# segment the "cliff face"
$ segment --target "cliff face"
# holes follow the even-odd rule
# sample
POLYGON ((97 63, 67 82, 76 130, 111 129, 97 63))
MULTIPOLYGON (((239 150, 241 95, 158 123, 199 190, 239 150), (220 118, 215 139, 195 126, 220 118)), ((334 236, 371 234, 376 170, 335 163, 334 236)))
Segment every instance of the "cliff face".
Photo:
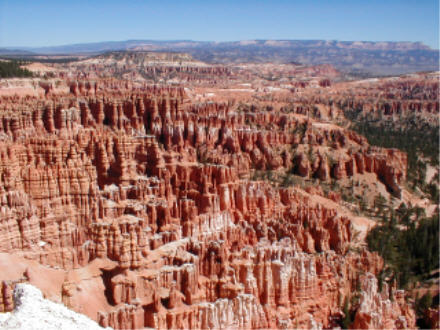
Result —
POLYGON ((392 291, 391 295, 387 284, 379 293, 377 279, 371 274, 367 274, 362 277, 362 291, 360 299, 360 306, 355 319, 353 326, 355 328, 363 329, 368 328, 394 328, 401 329, 415 326, 406 323, 407 321, 415 318, 415 314, 413 310, 409 308, 405 301, 404 292, 401 290, 392 291))
POLYGON ((337 94, 334 101, 343 109, 351 113, 355 120, 375 119, 382 123, 386 121, 392 122, 398 125, 405 130, 408 126, 415 125, 421 128, 425 125, 438 127, 439 105, 439 73, 436 72, 403 76, 398 78, 394 77, 381 80, 370 79, 346 84, 337 94))
MULTIPOLYGON (((295 187, 280 188, 265 181, 249 181, 251 169, 289 169, 307 177, 316 177, 322 180, 339 179, 365 172, 374 173, 390 190, 397 191, 406 174, 406 156, 400 151, 371 148, 363 138, 350 131, 328 124, 320 124, 301 115, 266 111, 240 114, 225 103, 192 104, 183 88, 155 87, 136 88, 125 82, 114 80, 97 81, 73 81, 55 93, 49 86, 44 98, 24 97, 3 97, 0 104, 0 252, 13 254, 48 267, 63 269, 64 279, 59 288, 59 299, 70 308, 88 315, 102 325, 120 329, 149 327, 162 328, 315 328, 336 326, 342 315, 341 306, 361 286, 361 312, 355 322, 358 327, 414 326, 414 316, 402 300, 389 305, 387 293, 394 296, 400 294, 391 289, 385 294, 376 293, 373 275, 366 277, 360 274, 377 274, 384 265, 380 257, 356 245, 352 219, 333 202, 295 187), (87 298, 87 292, 100 292, 93 299, 87 298)), ((30 281, 38 275, 29 273, 1 284, 0 311, 9 311, 13 309, 12 290, 18 281, 30 281)))

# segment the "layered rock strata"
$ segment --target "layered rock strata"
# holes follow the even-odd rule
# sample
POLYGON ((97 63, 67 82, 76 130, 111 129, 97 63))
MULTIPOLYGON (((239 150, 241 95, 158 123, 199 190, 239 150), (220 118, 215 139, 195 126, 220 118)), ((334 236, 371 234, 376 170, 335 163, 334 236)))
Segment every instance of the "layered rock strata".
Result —
MULTIPOLYGON (((29 97, 4 97, 0 101, 0 252, 15 254, 48 267, 66 270, 66 277, 60 289, 60 298, 68 307, 86 314, 103 326, 119 329, 148 327, 163 328, 303 328, 336 326, 342 316, 341 308, 345 299, 351 296, 359 284, 366 283, 362 314, 356 321, 358 326, 373 327, 391 324, 414 327, 414 316, 404 303, 389 305, 385 297, 375 291, 373 279, 361 277, 363 273, 377 274, 384 264, 379 256, 360 246, 360 253, 353 250, 355 232, 350 217, 342 213, 334 202, 294 187, 280 188, 266 181, 249 181, 251 170, 290 170, 307 177, 316 177, 322 180, 339 179, 363 172, 373 173, 393 191, 397 192, 406 175, 406 155, 396 150, 371 148, 364 138, 337 126, 321 123, 302 115, 272 111, 239 112, 229 103, 191 103, 182 87, 135 87, 126 82, 108 79, 101 81, 69 81, 67 89, 53 93, 49 87, 44 99, 29 97), (104 294, 93 303, 102 309, 88 308, 83 291, 104 287, 104 294), (103 263, 92 272, 88 267, 93 263, 103 263)), ((0 302, 0 311, 9 311, 14 307, 10 296, 14 285, 3 281, 0 302)))

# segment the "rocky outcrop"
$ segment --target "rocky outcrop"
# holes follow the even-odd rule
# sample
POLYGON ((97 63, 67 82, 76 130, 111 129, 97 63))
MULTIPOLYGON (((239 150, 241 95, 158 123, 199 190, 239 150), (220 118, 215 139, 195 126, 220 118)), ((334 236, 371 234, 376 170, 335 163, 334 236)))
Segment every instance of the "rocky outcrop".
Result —
POLYGON ((11 312, 14 308, 14 304, 13 293, 14 283, 9 283, 5 281, 3 281, 1 288, 1 294, 0 299, 1 297, 0 304, 0 311, 3 312, 11 312))
POLYGON ((85 329, 102 329, 99 325, 85 316, 74 312, 62 305, 50 301, 43 298, 41 291, 34 287, 28 284, 18 284, 14 290, 14 297, 15 309, 9 313, 0 315, 0 327, 6 329, 85 329))
POLYGON ((375 276, 367 273, 365 276, 361 277, 361 282, 360 305, 356 313, 353 328, 360 329, 383 328, 388 328, 403 329, 415 327, 415 315, 414 310, 410 309, 404 298, 404 294, 402 290, 389 289, 386 283, 379 293, 377 280, 375 276))
MULTIPOLYGON (((333 201, 312 190, 305 191, 293 186, 282 188, 266 180, 249 180, 251 171, 287 170, 322 180, 340 179, 364 172, 373 173, 393 191, 398 191, 406 175, 406 156, 398 151, 369 147, 365 139, 351 131, 298 114, 307 107, 296 107, 294 112, 282 107, 241 110, 232 102, 192 102, 183 87, 146 86, 123 80, 70 78, 56 89, 47 84, 44 98, 9 96, 0 99, 0 252, 16 254, 31 262, 67 271, 58 289, 59 300, 73 309, 91 316, 102 325, 119 329, 148 327, 163 328, 318 328, 336 327, 342 316, 341 309, 344 299, 350 296, 362 273, 378 274, 384 263, 377 254, 368 252, 363 246, 353 249, 355 234, 351 217, 333 201), (85 292, 93 292, 87 301, 85 292)), ((400 325, 412 326, 411 311, 406 304, 388 306, 370 284, 365 289, 365 302, 357 324, 361 326, 400 325), (381 308, 387 314, 366 322, 370 312, 381 308)), ((0 307, 3 312, 12 309, 12 284, 3 282, 0 307)), ((199 68, 197 73, 210 74, 208 68, 199 68)))
POLYGON ((396 118, 403 119, 406 126, 409 121, 412 125, 426 123, 433 126, 438 126, 438 115, 440 110, 438 73, 421 73, 412 75, 395 78, 396 77, 380 80, 367 80, 355 83, 347 86, 338 91, 338 96, 334 97, 335 103, 342 109, 351 113, 359 119, 366 118, 374 118, 382 120, 396 121, 396 118), (418 119, 414 123, 414 118, 418 119))
POLYGON ((425 313, 424 318, 431 329, 435 329, 439 328, 440 324, 440 311, 439 307, 435 308, 428 308, 425 313))

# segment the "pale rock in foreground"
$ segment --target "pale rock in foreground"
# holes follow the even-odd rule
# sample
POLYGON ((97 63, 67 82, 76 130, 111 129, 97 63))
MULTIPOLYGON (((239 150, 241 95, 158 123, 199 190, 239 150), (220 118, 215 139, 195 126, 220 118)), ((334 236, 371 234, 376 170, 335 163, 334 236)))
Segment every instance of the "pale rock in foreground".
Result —
POLYGON ((10 313, 0 314, 0 329, 43 329, 47 330, 54 329, 104 329, 87 317, 83 315, 74 312, 62 305, 53 302, 43 298, 41 291, 32 285, 26 284, 17 284, 14 291, 14 298, 16 306, 14 311, 10 313))

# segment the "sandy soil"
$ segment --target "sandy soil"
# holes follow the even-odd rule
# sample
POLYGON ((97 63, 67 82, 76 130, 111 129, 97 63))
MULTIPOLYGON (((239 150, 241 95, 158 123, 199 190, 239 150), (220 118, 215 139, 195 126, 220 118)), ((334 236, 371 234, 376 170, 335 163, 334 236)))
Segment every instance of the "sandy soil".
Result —
POLYGON ((39 73, 44 73, 49 72, 58 71, 58 70, 52 67, 39 63, 35 62, 30 64, 22 66, 21 67, 26 69, 32 72, 39 73))
POLYGON ((439 172, 439 168, 434 167, 428 164, 427 167, 425 182, 428 183, 430 183, 435 174, 439 172))

